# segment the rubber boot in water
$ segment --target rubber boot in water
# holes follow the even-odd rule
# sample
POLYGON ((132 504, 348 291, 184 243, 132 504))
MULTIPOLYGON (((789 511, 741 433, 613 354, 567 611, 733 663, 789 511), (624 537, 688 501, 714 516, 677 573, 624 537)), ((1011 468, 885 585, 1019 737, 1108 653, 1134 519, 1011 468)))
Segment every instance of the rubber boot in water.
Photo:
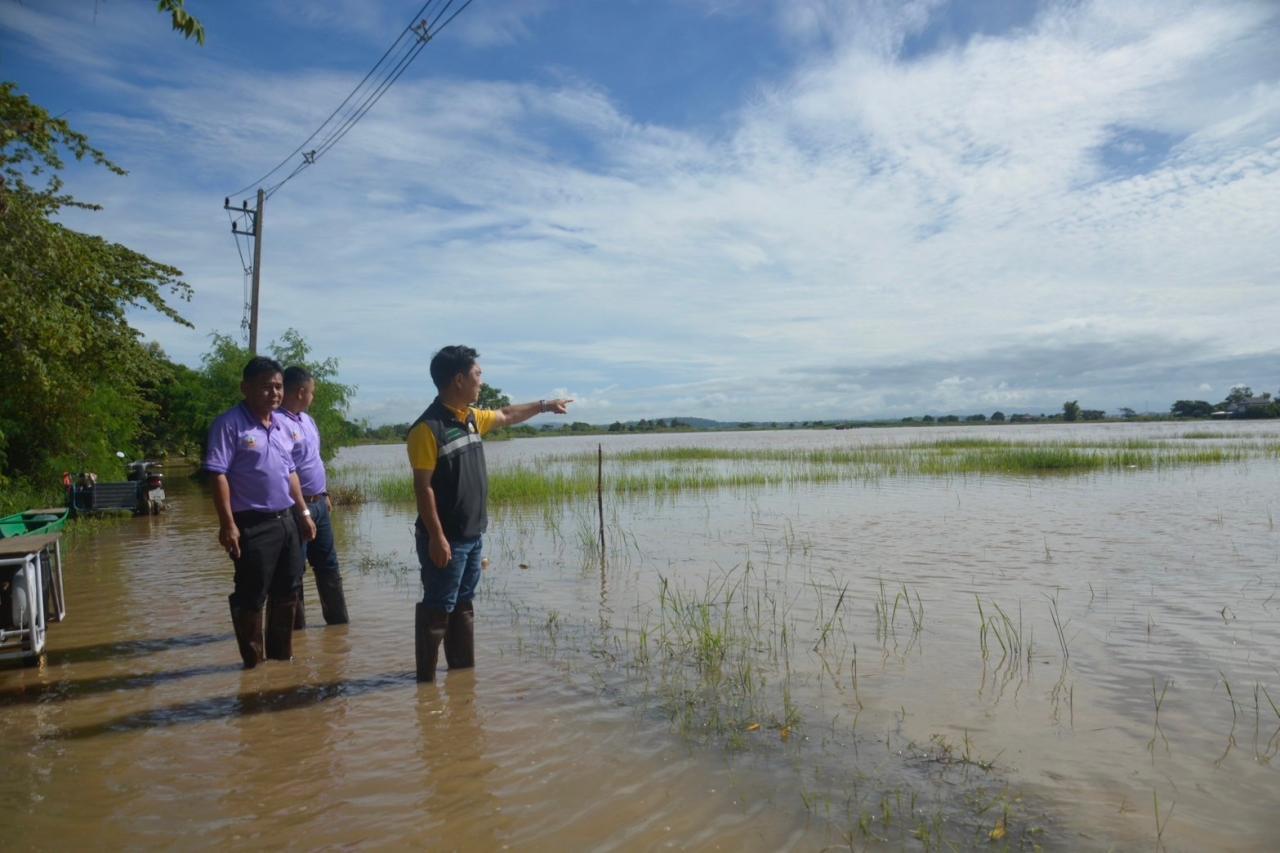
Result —
POLYGON ((349 620, 343 587, 342 578, 339 572, 319 572, 314 575, 321 604, 323 617, 327 625, 347 624, 349 620))
POLYGON ((230 607, 231 616, 238 646, 245 669, 254 668, 264 657, 263 613, 261 609, 239 608, 233 602, 230 607))
POLYGON ((268 600, 265 639, 266 659, 289 661, 292 657, 292 638, 296 598, 292 595, 284 600, 268 600))
POLYGON ((418 682, 434 682, 438 662, 439 648, 446 635, 448 624, 448 615, 447 611, 430 609, 424 603, 417 603, 415 614, 415 649, 417 678, 418 682))
POLYGON ((459 603, 449 615, 447 630, 444 641, 445 655, 449 670, 474 667, 474 644, 473 640, 474 618, 473 602, 468 601, 463 603, 459 603))
POLYGON ((299 630, 305 629, 306 621, 303 585, 301 580, 297 586, 293 622, 293 630, 299 630))

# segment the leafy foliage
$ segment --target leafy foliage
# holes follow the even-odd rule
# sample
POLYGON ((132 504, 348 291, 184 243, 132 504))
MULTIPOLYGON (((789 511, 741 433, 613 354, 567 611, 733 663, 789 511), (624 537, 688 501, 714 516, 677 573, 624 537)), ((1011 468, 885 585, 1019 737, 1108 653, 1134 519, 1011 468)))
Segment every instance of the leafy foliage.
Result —
POLYGON ((199 45, 203 46, 205 42, 205 31, 201 22, 184 9, 184 0, 158 0, 157 6, 158 12, 170 14, 173 29, 183 34, 186 39, 195 39, 199 45))
POLYGON ((1211 416, 1215 408, 1206 401, 1179 400, 1171 405, 1171 414, 1177 417, 1205 418, 1211 416))
POLYGON ((508 396, 502 393, 501 389, 489 385, 485 382, 481 387, 478 399, 477 406, 483 409, 500 409, 511 404, 511 401, 508 396))
POLYGON ((0 402, 0 479, 15 476, 42 479, 85 464, 109 471, 115 449, 132 450, 149 404, 141 389, 144 384, 162 379, 156 358, 125 319, 130 308, 149 308, 183 325, 190 325, 167 301, 190 299, 190 289, 176 268, 155 261, 124 246, 69 229, 53 220, 62 208, 100 209, 64 193, 60 176, 63 151, 80 160, 87 158, 118 175, 125 173, 77 132, 19 93, 13 83, 0 84, 0 358, 10 379, 0 402))

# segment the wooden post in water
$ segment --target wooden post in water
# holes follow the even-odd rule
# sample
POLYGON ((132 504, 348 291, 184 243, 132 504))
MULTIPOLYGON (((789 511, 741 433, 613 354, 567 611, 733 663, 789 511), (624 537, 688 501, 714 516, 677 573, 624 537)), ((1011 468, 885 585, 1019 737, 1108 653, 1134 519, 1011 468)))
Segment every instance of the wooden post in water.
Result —
POLYGON ((604 567, 605 559, 605 525, 603 513, 602 479, 603 461, 603 455, 602 444, 598 444, 597 498, 598 505, 599 525, 599 531, 601 555, 602 572, 604 567))

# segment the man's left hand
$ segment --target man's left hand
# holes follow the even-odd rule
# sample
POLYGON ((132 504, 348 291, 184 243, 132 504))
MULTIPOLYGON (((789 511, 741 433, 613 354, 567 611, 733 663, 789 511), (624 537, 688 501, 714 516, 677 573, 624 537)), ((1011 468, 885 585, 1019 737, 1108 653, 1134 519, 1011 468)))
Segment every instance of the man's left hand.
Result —
POLYGON ((309 516, 302 516, 302 524, 301 531, 303 539, 308 542, 314 541, 317 535, 317 530, 313 519, 309 516))

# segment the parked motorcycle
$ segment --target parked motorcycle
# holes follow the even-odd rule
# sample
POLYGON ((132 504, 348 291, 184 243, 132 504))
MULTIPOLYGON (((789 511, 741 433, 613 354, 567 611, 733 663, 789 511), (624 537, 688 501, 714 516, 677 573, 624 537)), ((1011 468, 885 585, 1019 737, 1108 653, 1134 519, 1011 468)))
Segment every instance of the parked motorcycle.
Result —
MULTIPOLYGON (((165 509, 166 495, 163 486, 162 462, 146 460, 136 460, 126 464, 126 480, 138 482, 138 505, 136 510, 138 514, 157 514, 165 509)), ((124 460, 123 453, 118 452, 117 456, 124 460)))

